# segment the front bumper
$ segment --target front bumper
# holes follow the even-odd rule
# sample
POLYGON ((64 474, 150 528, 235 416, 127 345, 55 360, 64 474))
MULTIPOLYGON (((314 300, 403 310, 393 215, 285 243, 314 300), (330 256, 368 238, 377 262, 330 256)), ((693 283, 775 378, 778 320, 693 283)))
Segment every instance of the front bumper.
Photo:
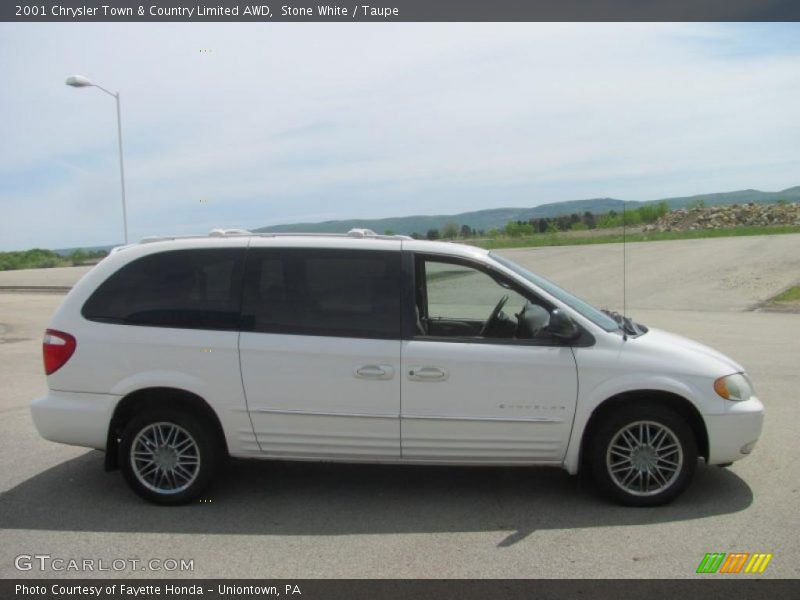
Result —
POLYGON ((105 450, 109 425, 115 406, 119 400, 119 396, 100 394, 68 392, 49 390, 47 395, 34 400, 30 407, 34 423, 41 436, 50 441, 105 450))
POLYGON ((704 416, 709 440, 709 451, 708 464, 724 464, 739 460, 747 456, 752 450, 761 433, 764 415, 764 407, 758 398, 753 397, 743 402, 726 402, 726 413, 704 416))

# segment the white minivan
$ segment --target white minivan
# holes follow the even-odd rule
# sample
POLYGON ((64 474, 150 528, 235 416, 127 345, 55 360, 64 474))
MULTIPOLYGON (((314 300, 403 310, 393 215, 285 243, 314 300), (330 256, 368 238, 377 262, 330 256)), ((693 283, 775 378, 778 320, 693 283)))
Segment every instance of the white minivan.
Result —
POLYGON ((492 252, 464 245, 423 241, 356 230, 344 235, 260 235, 241 230, 216 230, 207 236, 150 239, 114 250, 70 291, 45 332, 43 349, 49 392, 31 403, 33 419, 42 436, 53 441, 105 450, 107 469, 120 468, 131 487, 144 498, 162 504, 182 504, 202 494, 226 457, 420 464, 561 466, 573 474, 586 468, 602 492, 626 505, 651 506, 671 501, 688 486, 700 456, 711 465, 726 465, 751 453, 762 428, 763 408, 742 366, 711 348, 593 307, 545 279, 492 252))

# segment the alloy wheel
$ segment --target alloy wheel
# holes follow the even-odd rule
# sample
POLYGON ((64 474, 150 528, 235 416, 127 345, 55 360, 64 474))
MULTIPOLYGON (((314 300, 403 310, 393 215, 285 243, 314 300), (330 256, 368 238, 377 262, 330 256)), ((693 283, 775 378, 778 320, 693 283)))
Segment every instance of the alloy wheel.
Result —
POLYGON ((167 422, 157 422, 146 426, 138 432, 130 447, 130 459, 133 473, 139 482, 148 489, 159 494, 169 495, 179 493, 187 489, 199 476, 201 459, 198 444, 191 434, 181 426, 167 422))
POLYGON ((656 421, 636 421, 625 425, 612 438, 607 448, 606 457, 606 467, 613 483, 626 493, 638 496, 651 496, 664 492, 676 481, 682 469, 684 458, 683 450, 678 437, 670 428, 656 421))

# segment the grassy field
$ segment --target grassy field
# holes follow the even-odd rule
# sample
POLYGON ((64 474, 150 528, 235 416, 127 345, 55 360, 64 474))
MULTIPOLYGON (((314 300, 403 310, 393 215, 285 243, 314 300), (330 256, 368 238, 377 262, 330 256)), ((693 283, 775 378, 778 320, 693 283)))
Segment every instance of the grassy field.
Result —
POLYGON ((800 303, 800 286, 795 286, 780 294, 771 300, 774 303, 800 303))
MULTIPOLYGON (((487 249, 522 248, 529 247, 621 243, 623 239, 623 233, 586 235, 577 235, 573 232, 566 233, 546 233, 525 237, 501 237, 492 239, 470 240, 463 241, 487 249)), ((625 237, 626 242, 661 241, 741 236, 768 235, 796 233, 800 233, 800 226, 794 225, 785 226, 740 227, 732 228, 685 231, 659 232, 628 232, 625 237)))
POLYGON ((783 313, 800 313, 800 285, 796 285, 788 289, 767 301, 761 306, 764 310, 783 313))

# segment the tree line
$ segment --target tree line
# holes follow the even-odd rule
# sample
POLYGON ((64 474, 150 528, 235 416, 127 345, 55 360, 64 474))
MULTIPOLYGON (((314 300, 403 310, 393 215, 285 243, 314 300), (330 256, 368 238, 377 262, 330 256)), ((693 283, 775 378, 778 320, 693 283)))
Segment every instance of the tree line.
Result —
MULTIPOLYGON (((415 239, 440 240, 510 237, 522 237, 540 234, 621 227, 623 223, 627 226, 633 226, 652 223, 669 212, 667 201, 644 205, 621 212, 613 210, 596 215, 590 211, 552 217, 532 218, 526 221, 508 221, 503 228, 477 229, 468 226, 449 222, 440 229, 433 228, 424 233, 415 232, 410 235, 415 239)), ((386 230, 386 235, 394 235, 394 230, 386 230)))
POLYGON ((100 250, 92 251, 76 250, 67 255, 62 255, 50 250, 40 249, 33 249, 24 251, 0 252, 0 271, 24 269, 75 266, 107 256, 107 252, 100 250))

